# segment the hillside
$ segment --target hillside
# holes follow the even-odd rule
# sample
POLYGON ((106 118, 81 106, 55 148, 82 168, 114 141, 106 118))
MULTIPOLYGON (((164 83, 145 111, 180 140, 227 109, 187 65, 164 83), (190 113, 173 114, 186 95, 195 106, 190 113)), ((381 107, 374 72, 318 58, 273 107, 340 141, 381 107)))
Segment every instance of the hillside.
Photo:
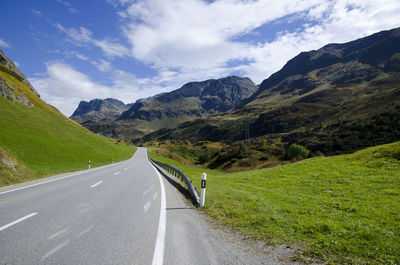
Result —
MULTIPOLYGON (((132 104, 130 108, 121 114, 115 122, 103 120, 99 123, 97 119, 87 119, 83 121, 79 120, 80 123, 94 132, 116 138, 129 139, 140 137, 147 133, 163 128, 171 128, 183 122, 188 121, 218 113, 223 113, 235 108, 252 95, 257 90, 257 86, 248 78, 231 76, 215 80, 213 79, 200 82, 191 82, 174 91, 139 100, 132 104)), ((98 111, 92 113, 97 115, 98 111)))
POLYGON ((116 99, 110 98, 105 99, 94 99, 88 102, 86 101, 81 101, 78 107, 75 111, 70 118, 82 124, 83 123, 89 121, 115 121, 122 113, 130 108, 132 104, 125 104, 121 101, 116 99))
POLYGON ((400 260, 399 222, 400 218, 400 202, 398 198, 400 194, 400 142, 370 148, 348 155, 312 158, 292 164, 265 169, 228 174, 202 167, 195 167, 158 155, 158 148, 152 149, 151 158, 173 165, 186 173, 198 191, 200 190, 202 172, 207 172, 207 184, 205 212, 221 225, 230 227, 241 232, 244 236, 264 241, 263 249, 269 251, 272 245, 287 246, 292 249, 297 249, 297 260, 307 262, 318 261, 324 264, 398 264, 400 260))
POLYGON ((173 129, 163 129, 146 136, 140 141, 161 140, 187 140, 195 142, 201 140, 232 142, 245 139, 247 130, 250 138, 264 138, 270 143, 287 145, 294 142, 300 143, 314 152, 320 151, 325 154, 337 154, 351 152, 365 147, 392 142, 400 138, 400 28, 391 30, 380 32, 367 37, 343 44, 329 44, 316 51, 303 52, 291 60, 279 71, 262 82, 258 91, 242 106, 228 113, 184 123, 173 129))
POLYGON ((134 146, 96 135, 66 117, 53 107, 44 102, 11 60, 9 60, 1 51, 0 56, 0 165, 0 186, 11 184, 63 172, 87 168, 89 159, 93 167, 102 165, 130 157, 134 150, 134 146))

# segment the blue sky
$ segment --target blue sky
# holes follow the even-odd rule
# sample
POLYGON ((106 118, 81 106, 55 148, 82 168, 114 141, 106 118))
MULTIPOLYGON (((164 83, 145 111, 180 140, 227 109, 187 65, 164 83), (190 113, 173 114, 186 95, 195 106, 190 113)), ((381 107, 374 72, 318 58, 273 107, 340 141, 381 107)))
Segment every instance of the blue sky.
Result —
POLYGON ((191 81, 198 81, 232 75, 248 76, 257 84, 279 69, 290 59, 302 51, 317 49, 329 43, 345 42, 377 32, 400 26, 400 0, 386 0, 272 0, 113 0, 79 1, 75 0, 0 0, 1 17, 0 47, 10 59, 14 60, 45 101, 55 106, 67 116, 71 115, 81 100, 112 97, 128 103, 159 93, 174 90, 191 81))

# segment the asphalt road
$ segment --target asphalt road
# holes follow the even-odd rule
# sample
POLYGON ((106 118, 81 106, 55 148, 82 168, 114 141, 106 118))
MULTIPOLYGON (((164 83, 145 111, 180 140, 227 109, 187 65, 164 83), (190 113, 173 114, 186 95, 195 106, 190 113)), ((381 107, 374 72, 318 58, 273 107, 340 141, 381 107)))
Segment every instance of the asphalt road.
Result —
POLYGON ((182 195, 167 181, 163 178, 147 159, 146 149, 140 147, 134 157, 127 161, 95 169, 60 175, 38 181, 0 188, 0 264, 175 264, 267 264, 261 259, 247 254, 223 239, 211 228, 207 224, 197 210, 186 203, 182 195))

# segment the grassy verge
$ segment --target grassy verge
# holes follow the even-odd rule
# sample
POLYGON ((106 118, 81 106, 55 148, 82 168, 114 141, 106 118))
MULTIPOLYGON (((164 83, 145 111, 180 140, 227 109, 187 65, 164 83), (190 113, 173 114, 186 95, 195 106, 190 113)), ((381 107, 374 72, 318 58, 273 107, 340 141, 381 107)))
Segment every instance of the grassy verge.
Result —
POLYGON ((94 167, 117 161, 129 158, 135 150, 133 146, 94 134, 66 117, 35 95, 21 82, 1 72, 2 77, 25 94, 35 106, 30 108, 20 103, 9 101, 0 96, 0 156, 5 157, 15 165, 16 171, 10 170, 0 163, 0 186, 12 184, 47 176, 54 174, 87 168, 89 159, 93 168, 94 167))
POLYGON ((228 174, 180 164, 173 160, 157 156, 153 149, 150 155, 154 158, 181 168, 192 180, 198 190, 200 186, 200 176, 203 171, 208 172, 207 185, 207 197, 205 211, 223 225, 239 230, 244 234, 274 244, 301 245, 301 250, 296 258, 306 262, 309 258, 341 264, 400 264, 400 142, 396 143, 370 148, 348 155, 315 158, 288 165, 280 166, 274 168, 228 174))

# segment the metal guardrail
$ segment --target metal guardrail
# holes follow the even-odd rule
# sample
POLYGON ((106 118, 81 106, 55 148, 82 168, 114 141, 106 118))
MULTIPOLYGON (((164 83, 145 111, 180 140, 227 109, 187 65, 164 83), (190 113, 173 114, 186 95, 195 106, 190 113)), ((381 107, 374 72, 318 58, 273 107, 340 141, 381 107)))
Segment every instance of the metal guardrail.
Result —
POLYGON ((157 165, 176 177, 178 177, 182 180, 184 181, 188 188, 191 196, 193 200, 199 204, 200 204, 200 199, 196 191, 191 182, 185 174, 179 169, 175 167, 165 163, 155 160, 154 160, 150 157, 149 152, 147 152, 149 161, 157 165))

